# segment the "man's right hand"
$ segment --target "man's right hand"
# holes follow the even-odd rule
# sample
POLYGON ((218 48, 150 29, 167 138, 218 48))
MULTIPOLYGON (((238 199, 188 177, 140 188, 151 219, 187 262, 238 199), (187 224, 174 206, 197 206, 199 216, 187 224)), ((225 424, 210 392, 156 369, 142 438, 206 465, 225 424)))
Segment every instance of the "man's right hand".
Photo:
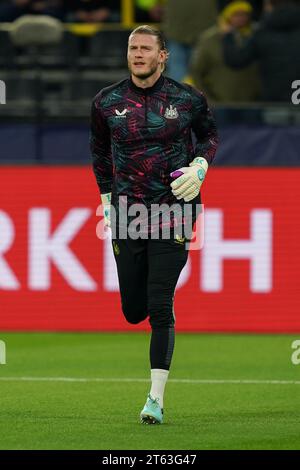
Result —
POLYGON ((111 220, 110 216, 111 210, 111 197, 112 193, 107 193, 105 194, 101 194, 101 198, 103 209, 104 222, 105 226, 110 227, 111 225, 111 220))

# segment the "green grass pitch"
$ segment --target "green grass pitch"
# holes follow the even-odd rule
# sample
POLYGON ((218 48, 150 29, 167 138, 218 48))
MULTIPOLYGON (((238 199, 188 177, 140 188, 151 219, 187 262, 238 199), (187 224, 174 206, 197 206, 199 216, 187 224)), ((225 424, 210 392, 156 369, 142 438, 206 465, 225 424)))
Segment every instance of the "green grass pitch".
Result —
POLYGON ((6 343, 7 363, 0 366, 0 449, 108 449, 180 450, 219 449, 300 449, 300 365, 293 365, 291 361, 292 350, 291 345, 300 335, 254 335, 177 334, 171 373, 165 395, 165 421, 163 425, 149 426, 139 424, 139 413, 144 404, 149 387, 148 357, 149 335, 145 333, 98 333, 83 334, 47 333, 2 333, 0 337, 6 343))

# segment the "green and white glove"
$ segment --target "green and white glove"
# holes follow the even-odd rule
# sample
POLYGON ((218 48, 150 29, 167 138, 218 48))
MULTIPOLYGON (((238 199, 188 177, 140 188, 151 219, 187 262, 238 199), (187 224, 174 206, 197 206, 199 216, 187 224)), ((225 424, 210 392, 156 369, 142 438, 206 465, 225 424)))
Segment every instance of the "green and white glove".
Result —
POLYGON ((183 198, 185 202, 189 202, 193 199, 199 194, 201 186, 205 178, 208 167, 208 164, 205 158, 200 157, 196 157, 189 165, 189 167, 183 167, 179 169, 175 172, 171 173, 171 176, 178 172, 184 173, 174 180, 171 184, 172 192, 178 200, 183 198))
POLYGON ((110 216, 111 212, 111 197, 112 193, 108 193, 104 194, 101 194, 101 199, 103 207, 103 211, 104 221, 105 226, 110 227, 111 225, 111 220, 110 216))

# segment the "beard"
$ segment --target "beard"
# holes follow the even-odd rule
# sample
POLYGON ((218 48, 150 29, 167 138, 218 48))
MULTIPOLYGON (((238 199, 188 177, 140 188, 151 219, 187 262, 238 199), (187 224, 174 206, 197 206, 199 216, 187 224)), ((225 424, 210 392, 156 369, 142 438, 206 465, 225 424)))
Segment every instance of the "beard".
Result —
POLYGON ((158 67, 158 63, 154 64, 151 64, 148 71, 146 72, 133 72, 133 70, 131 66, 128 61, 128 68, 132 75, 138 78, 143 80, 148 78, 154 74, 157 71, 158 67))

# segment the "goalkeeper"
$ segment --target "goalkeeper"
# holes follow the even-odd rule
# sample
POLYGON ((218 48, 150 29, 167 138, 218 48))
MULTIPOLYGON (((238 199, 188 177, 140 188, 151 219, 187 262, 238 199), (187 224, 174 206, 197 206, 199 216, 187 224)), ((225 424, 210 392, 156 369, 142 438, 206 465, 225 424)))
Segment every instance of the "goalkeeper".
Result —
POLYGON ((117 267, 123 313, 129 323, 136 324, 148 318, 151 326, 150 354, 151 386, 145 405, 140 414, 141 423, 158 424, 163 422, 164 400, 164 390, 168 377, 175 341, 174 291, 181 271, 186 263, 188 255, 188 237, 179 236, 175 229, 179 225, 176 214, 169 218, 170 237, 161 236, 165 222, 160 217, 153 230, 151 208, 156 205, 192 207, 192 224, 196 217, 194 208, 200 203, 200 189, 217 148, 217 135, 215 122, 202 93, 190 86, 177 82, 162 75, 168 55, 162 33, 146 25, 137 28, 130 34, 128 44, 128 65, 130 77, 101 90, 93 100, 91 119, 91 148, 94 171, 101 195, 105 224, 112 227, 112 244, 117 267), (129 210, 136 203, 142 204, 147 213, 143 236, 134 236, 130 229, 132 220, 128 214, 126 238, 119 235, 125 200, 129 210), (158 239, 151 236, 156 228, 159 234, 158 239), (114 218, 109 215, 114 212, 114 218))

